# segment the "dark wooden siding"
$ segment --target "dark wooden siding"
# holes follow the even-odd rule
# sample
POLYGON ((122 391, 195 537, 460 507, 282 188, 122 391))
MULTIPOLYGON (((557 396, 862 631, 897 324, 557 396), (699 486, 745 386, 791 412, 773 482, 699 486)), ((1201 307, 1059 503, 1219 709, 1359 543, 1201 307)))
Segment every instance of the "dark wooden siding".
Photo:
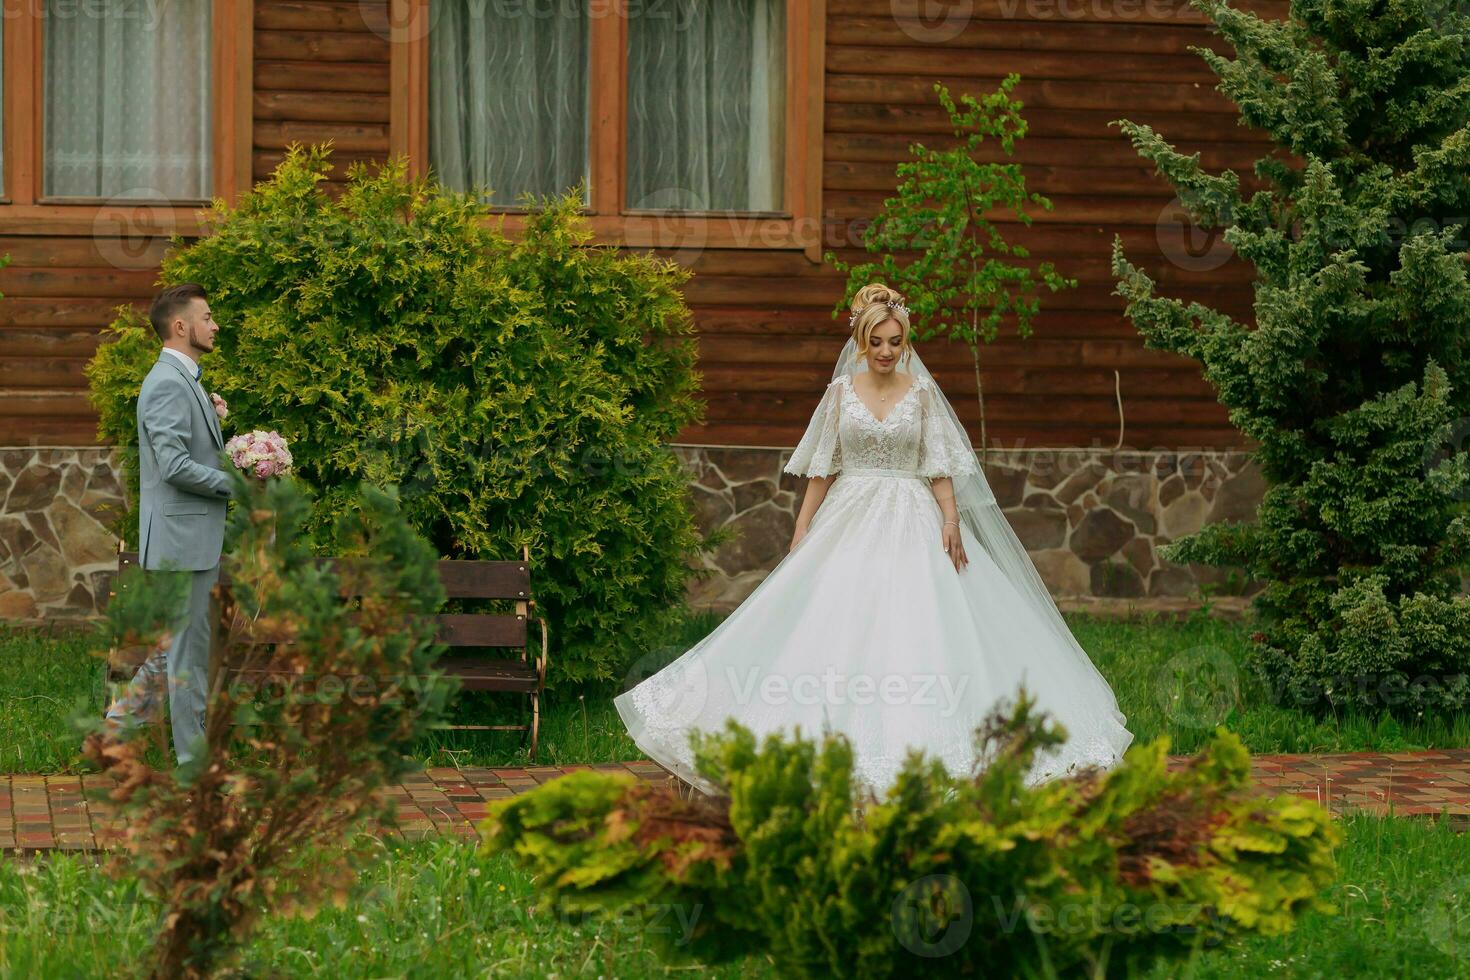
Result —
MULTIPOLYGON (((1007 72, 1019 72, 1029 134, 1016 145, 1031 189, 1052 198, 1054 211, 1031 208, 1031 227, 996 214, 1006 237, 1081 282, 1076 290, 1047 294, 1031 340, 1007 333, 982 351, 989 437, 1001 447, 1113 445, 1119 434, 1113 372, 1119 373, 1127 426, 1123 441, 1134 448, 1242 445, 1194 363, 1144 348, 1122 313, 1107 262, 1114 233, 1164 290, 1250 320, 1250 279, 1239 262, 1193 273, 1168 260, 1166 244, 1180 232, 1160 216, 1173 194, 1109 121, 1123 116, 1152 125, 1184 153, 1199 152, 1204 166, 1249 175, 1250 163, 1270 148, 1262 135, 1243 128, 1190 44, 1224 49, 1185 3, 1177 17, 1096 19, 1028 16, 1023 5, 981 0, 962 34, 940 44, 918 44, 892 19, 890 0, 828 0, 823 182, 826 242, 849 262, 865 258, 856 230, 894 188, 893 170, 913 140, 944 145, 948 123, 928 88, 935 78, 975 95, 993 90, 1007 72)), ((789 250, 706 249, 695 258, 687 294, 698 324, 708 422, 681 432, 680 441, 726 445, 790 446, 799 438, 846 333, 846 320, 830 317, 843 282, 833 271, 789 250)), ((142 252, 118 240, 0 226, 0 251, 13 257, 0 283, 0 445, 93 443, 95 432, 81 371, 116 303, 144 303, 154 288, 159 241, 142 252)), ((253 175, 266 178, 290 141, 334 140, 337 161, 382 159, 388 151, 388 57, 386 2, 256 0, 253 175)), ((980 435, 969 351, 933 339, 920 348, 976 438, 980 435)), ((1251 5, 1279 17, 1285 4, 1251 5)))
MULTIPOLYGON (((1126 420, 1124 443, 1134 448, 1243 445, 1195 363, 1144 348, 1114 292, 1109 257, 1114 234, 1167 293, 1207 303, 1250 322, 1249 270, 1236 260, 1209 271, 1190 271, 1168 257, 1187 254, 1182 228, 1162 215, 1174 194, 1109 121, 1123 117, 1149 124, 1184 153, 1200 152, 1203 166, 1249 175, 1252 162, 1270 150, 1264 134, 1238 126, 1234 107, 1214 90, 1215 77, 1188 45, 1227 50, 1185 2, 1169 17, 1104 16, 1116 8, 1069 5, 1080 17, 1055 16, 1056 6, 977 0, 972 18, 960 35, 937 44, 916 42, 893 17, 891 0, 828 0, 825 95, 823 200, 828 245, 847 262, 864 261, 859 228, 895 190, 894 169, 915 139, 933 147, 952 145, 946 116, 932 93, 932 81, 944 81, 954 95, 991 93, 1009 71, 1023 76, 1011 95, 1023 103, 1028 132, 1011 159, 1024 165, 1029 189, 1051 198, 1053 211, 1031 207, 1029 228, 1008 215, 993 215, 1007 240, 1030 249, 1029 266, 1047 260, 1080 283, 1076 289, 1043 296, 1032 339, 1020 340, 1010 328, 981 352, 989 439, 1002 447, 1113 446, 1119 434, 1115 370, 1126 420)), ((698 315, 709 423, 683 434, 688 441, 724 444, 792 445, 799 437, 846 333, 846 320, 829 315, 841 294, 842 278, 791 253, 707 252, 699 257, 689 295, 698 315)), ((969 350, 935 339, 918 345, 977 441, 981 430, 969 350)), ((1284 16, 1285 3, 1251 4, 1266 16, 1284 16)), ((1005 160, 998 147, 987 159, 1005 160)))
POLYGON ((334 177, 341 177, 350 162, 383 160, 389 152, 389 32, 387 0, 292 2, 285 0, 256 0, 255 35, 253 177, 257 180, 268 178, 292 141, 307 145, 331 139, 333 147, 334 177))
POLYGON ((0 445, 91 445, 96 443, 95 417, 87 398, 83 367, 94 352, 101 327, 112 320, 116 305, 150 295, 157 275, 157 266, 131 267, 140 255, 162 257, 161 245, 149 243, 140 254, 132 250, 132 243, 117 239, 51 235, 18 234, 0 225, 0 254, 9 254, 11 263, 0 275, 0 413, 0 445))

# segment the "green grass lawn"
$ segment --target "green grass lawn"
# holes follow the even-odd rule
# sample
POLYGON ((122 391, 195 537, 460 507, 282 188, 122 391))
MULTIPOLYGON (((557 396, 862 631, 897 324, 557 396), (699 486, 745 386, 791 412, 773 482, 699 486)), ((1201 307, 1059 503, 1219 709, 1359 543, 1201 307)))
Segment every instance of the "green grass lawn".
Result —
MULTIPOLYGON (((622 920, 569 922, 536 905, 529 877, 503 859, 484 861, 462 843, 446 840, 386 845, 346 909, 325 908, 314 920, 269 920, 245 953, 244 975, 309 977, 572 976, 659 977, 702 971, 660 963, 639 932, 622 920)), ((1192 962, 1161 968, 1151 976, 1215 978, 1385 976, 1470 977, 1470 837, 1422 819, 1346 817, 1347 842, 1339 852, 1340 878, 1330 893, 1339 915, 1309 915, 1289 936, 1258 939, 1206 952, 1192 962)), ((1409 722, 1359 716, 1316 719, 1274 704, 1238 670, 1249 628, 1199 615, 1183 621, 1149 618, 1126 621, 1068 617, 1076 635, 1114 687, 1134 732, 1143 740, 1169 733, 1180 752, 1199 746, 1217 714, 1257 752, 1384 750, 1470 745, 1470 719, 1466 715, 1409 722)), ((34 862, 0 858, 0 976, 99 976, 144 958, 158 908, 128 880, 112 880, 84 856, 56 852, 34 862)), ((0 630, 0 772, 54 772, 81 767, 68 715, 102 711, 101 663, 79 635, 0 630)), ((612 687, 547 695, 540 762, 554 763, 638 758, 612 706, 612 687)), ((517 764, 526 760, 514 734, 441 733, 419 745, 414 755, 429 764, 517 764)), ((522 710, 518 700, 506 696, 462 703, 462 720, 493 721, 522 710)), ((775 967, 756 953, 745 961, 703 974, 719 977, 776 977, 775 967)), ((719 617, 697 614, 667 644, 684 650, 718 624, 719 617)))
MULTIPOLYGON (((246 951, 242 975, 346 978, 487 976, 504 977, 652 977, 685 976, 776 978, 779 972, 760 953, 713 971, 663 965, 627 920, 572 920, 536 906, 530 877, 503 859, 481 860, 470 847, 446 839, 384 847, 384 858, 366 871, 357 892, 344 909, 325 908, 311 921, 269 919, 246 951)), ((1328 894, 1339 914, 1308 914, 1290 935, 1250 940, 1205 951, 1195 960, 1157 968, 1151 978, 1366 977, 1470 977, 1470 837, 1418 819, 1353 816, 1345 819, 1346 842, 1338 853, 1340 879, 1328 894)), ((129 882, 110 879, 84 856, 59 853, 32 863, 0 860, 0 977, 118 976, 120 968, 144 959, 158 908, 129 882)))
MULTIPOLYGON (((1470 712, 1406 720, 1355 713, 1317 719, 1291 707, 1273 703, 1269 693, 1252 684, 1240 665, 1248 643, 1248 627, 1199 614, 1183 621, 1158 617, 1117 620, 1083 616, 1068 616, 1073 631, 1113 687, 1132 730, 1141 742, 1168 733, 1176 752, 1196 750, 1217 720, 1240 734, 1253 752, 1387 751, 1470 746, 1470 712)), ((79 637, 0 627, 0 772, 54 772, 74 770, 83 764, 67 718, 76 711, 98 716, 103 708, 102 664, 79 637)), ((544 697, 539 762, 549 764, 640 759, 611 702, 616 686, 576 690, 553 689, 544 697)), ((516 733, 445 732, 433 734, 416 748, 415 757, 427 765, 518 765, 529 761, 516 733)), ((513 696, 475 694, 462 696, 457 718, 472 723, 516 722, 525 716, 525 700, 513 696)), ((719 615, 692 614, 664 646, 678 650, 688 649, 722 620, 719 615)))

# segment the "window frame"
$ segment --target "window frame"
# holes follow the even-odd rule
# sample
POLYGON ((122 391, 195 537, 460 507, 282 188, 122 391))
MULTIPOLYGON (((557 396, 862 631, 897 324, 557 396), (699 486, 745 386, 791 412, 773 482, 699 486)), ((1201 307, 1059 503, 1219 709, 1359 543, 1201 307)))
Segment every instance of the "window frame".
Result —
MULTIPOLYGON (((198 234, 201 229, 200 212, 208 209, 210 202, 151 201, 142 199, 89 199, 46 197, 43 192, 44 156, 44 16, 40 0, 19 3, 13 15, 8 8, 3 39, 4 173, 0 185, 0 212, 12 234, 49 232, 99 234, 115 224, 133 234, 198 234)), ((212 106, 211 170, 213 178, 212 198, 222 198, 232 204, 251 187, 254 0, 211 0, 212 106)))
MULTIPOLYGON (((590 205, 583 210, 598 241, 625 246, 679 248, 695 242, 703 247, 801 250, 812 263, 821 262, 822 234, 821 206, 823 139, 825 0, 787 0, 786 127, 783 197, 787 207, 781 212, 629 210, 626 206, 626 158, 627 24, 625 0, 591 0, 589 141, 590 205)), ((428 165, 428 75, 430 0, 390 0, 390 155, 406 157, 409 173, 422 177, 428 165)), ((519 232, 525 223, 521 208, 493 204, 490 209, 507 232, 519 232)))

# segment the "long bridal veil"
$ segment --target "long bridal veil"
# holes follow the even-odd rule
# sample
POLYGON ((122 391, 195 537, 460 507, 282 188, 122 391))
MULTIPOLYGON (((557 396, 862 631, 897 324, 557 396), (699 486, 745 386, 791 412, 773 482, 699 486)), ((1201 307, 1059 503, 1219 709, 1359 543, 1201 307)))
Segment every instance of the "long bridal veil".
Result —
MULTIPOLYGON (((911 343, 897 369, 930 380, 937 404, 942 405, 975 461, 972 472, 952 478, 959 518, 1014 587, 1017 593, 1035 612, 1039 620, 1053 632, 1061 646, 1075 662, 1076 669, 1094 674, 1113 703, 1096 707, 1117 710, 1116 700, 1105 680, 1072 634, 1024 546, 1009 524, 984 475, 983 468, 966 431, 949 401, 911 343)), ((856 341, 849 335, 833 370, 832 379, 868 371, 866 358, 859 358, 856 341)))

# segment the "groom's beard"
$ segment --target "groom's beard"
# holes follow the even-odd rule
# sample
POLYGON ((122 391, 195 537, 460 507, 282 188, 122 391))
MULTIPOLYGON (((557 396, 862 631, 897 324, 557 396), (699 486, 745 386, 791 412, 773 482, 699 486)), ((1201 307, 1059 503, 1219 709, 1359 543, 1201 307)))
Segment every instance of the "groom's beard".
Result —
POLYGON ((198 352, 213 352, 213 339, 207 330, 202 330, 190 324, 189 329, 189 339, 192 347, 198 352))

